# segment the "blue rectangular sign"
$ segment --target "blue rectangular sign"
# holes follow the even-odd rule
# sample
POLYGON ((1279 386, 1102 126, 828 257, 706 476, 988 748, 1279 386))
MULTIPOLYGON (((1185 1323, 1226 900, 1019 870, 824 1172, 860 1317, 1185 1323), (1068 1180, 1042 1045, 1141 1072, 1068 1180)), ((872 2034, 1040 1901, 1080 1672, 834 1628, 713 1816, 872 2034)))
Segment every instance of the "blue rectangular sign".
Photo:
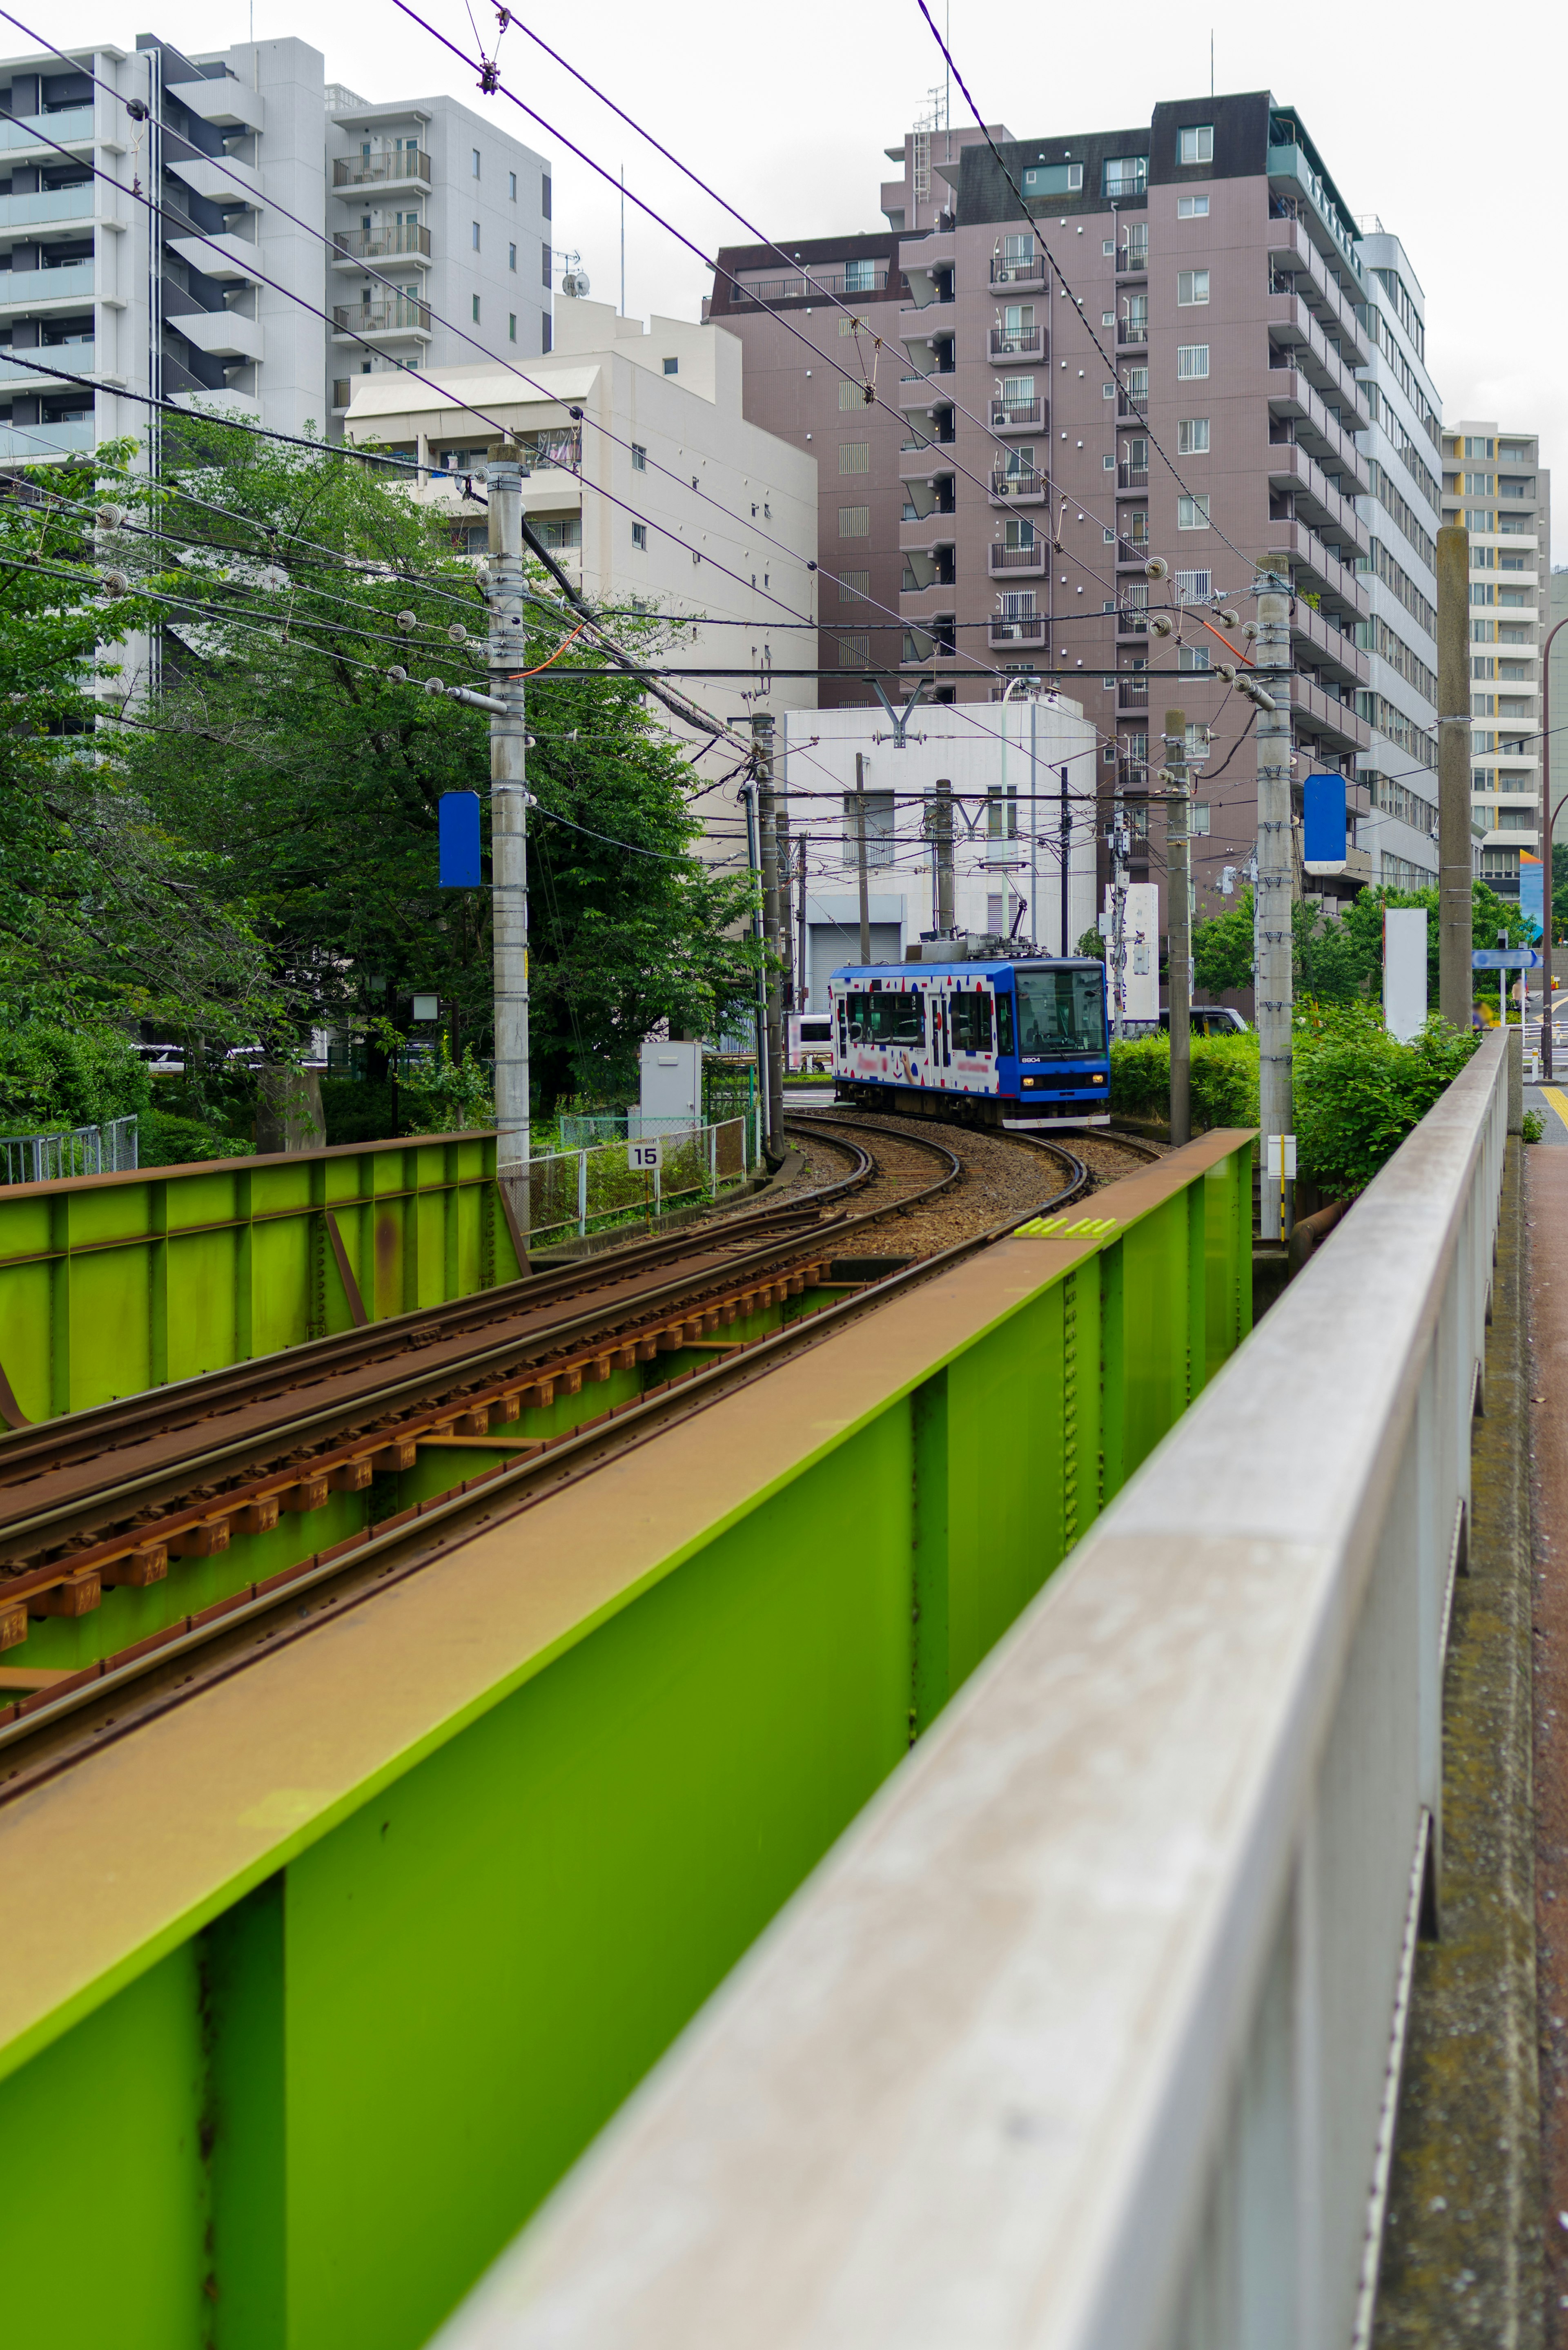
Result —
POLYGON ((1533 948, 1511 947, 1501 950, 1473 950, 1471 961, 1473 971, 1496 971, 1520 967, 1532 970, 1541 964, 1542 958, 1533 948))
POLYGON ((1346 856, 1346 784, 1342 774, 1318 773, 1307 775, 1303 786, 1303 860, 1309 867, 1317 864, 1343 864, 1346 856))
POLYGON ((441 888, 473 888, 483 886, 481 864, 480 799, 476 792, 457 792, 441 795, 438 803, 439 883, 441 888))

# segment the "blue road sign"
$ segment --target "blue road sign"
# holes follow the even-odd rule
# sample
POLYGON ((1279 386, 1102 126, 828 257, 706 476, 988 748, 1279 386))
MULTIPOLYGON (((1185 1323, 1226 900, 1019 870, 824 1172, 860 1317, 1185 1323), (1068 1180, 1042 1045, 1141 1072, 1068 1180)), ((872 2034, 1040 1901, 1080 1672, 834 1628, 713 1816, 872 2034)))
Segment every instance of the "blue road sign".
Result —
POLYGON ((1532 948, 1511 947, 1501 950, 1472 950, 1472 971, 1495 971, 1519 967, 1532 969, 1542 964, 1542 956, 1532 948))
POLYGON ((1347 818, 1345 778, 1340 774, 1314 773, 1303 779, 1303 860, 1309 867, 1318 864, 1343 864, 1346 856, 1347 818))
POLYGON ((457 792, 441 795, 438 803, 439 882, 441 888, 474 888, 482 886, 479 794, 473 792, 457 792))

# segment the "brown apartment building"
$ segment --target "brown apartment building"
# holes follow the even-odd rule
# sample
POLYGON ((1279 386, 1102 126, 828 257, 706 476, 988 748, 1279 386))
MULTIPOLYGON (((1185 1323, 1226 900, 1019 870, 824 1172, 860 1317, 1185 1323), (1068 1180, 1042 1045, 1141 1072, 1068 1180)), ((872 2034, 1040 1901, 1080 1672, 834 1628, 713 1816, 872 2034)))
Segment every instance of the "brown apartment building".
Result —
MULTIPOLYGON (((1437 666, 1430 634, 1438 408, 1381 273, 1365 263, 1359 230, 1297 115, 1261 91, 1159 105, 1145 126, 1031 140, 994 131, 1001 163, 979 133, 913 133, 888 155, 903 168, 880 192, 890 235, 786 248, 839 270, 862 245, 878 275, 877 328, 901 344, 900 367, 884 348, 875 388, 901 415, 864 406, 865 364, 846 322, 794 296, 825 362, 719 277, 711 311, 747 341, 746 412, 789 439, 807 432, 819 465, 821 565, 899 608, 905 674, 932 673, 940 700, 994 701, 1019 672, 1062 679, 1100 729, 1102 796, 1146 788, 1167 707, 1182 707, 1198 770, 1195 860, 1199 910, 1217 910, 1220 871, 1243 865, 1257 837, 1249 705, 1210 671, 1227 653, 1213 624, 1221 598, 1249 619, 1255 567, 1270 558, 1292 578, 1295 773, 1344 772, 1363 825, 1340 889, 1437 865, 1427 818, 1432 712, 1418 690, 1437 666), (1177 636, 1150 636, 1150 612, 1173 606, 1177 636)), ((862 628, 841 653, 846 602, 823 578, 824 665, 854 671, 861 650, 895 641, 862 628)), ((766 253, 729 251, 721 261, 745 284, 764 278, 766 253)), ((866 700, 867 689, 846 679, 823 702, 866 700)), ((1142 858, 1161 877, 1158 816, 1142 858)))

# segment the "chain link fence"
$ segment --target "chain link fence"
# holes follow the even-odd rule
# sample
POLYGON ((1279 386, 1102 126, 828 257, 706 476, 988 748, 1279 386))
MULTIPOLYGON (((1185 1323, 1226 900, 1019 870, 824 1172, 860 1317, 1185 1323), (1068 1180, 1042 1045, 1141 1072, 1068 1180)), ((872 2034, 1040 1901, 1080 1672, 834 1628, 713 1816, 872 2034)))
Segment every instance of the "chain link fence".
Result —
POLYGON ((757 1155, 753 1119, 738 1118, 702 1127, 633 1113, 636 1134, 626 1135, 627 1119, 580 1118, 569 1121, 573 1130, 619 1128, 614 1139, 535 1159, 528 1163, 530 1243, 587 1235, 619 1222, 649 1221, 670 1207, 717 1196, 725 1188, 743 1181, 757 1155), (649 1170, 632 1165, 632 1148, 639 1139, 659 1141, 660 1166, 649 1170))

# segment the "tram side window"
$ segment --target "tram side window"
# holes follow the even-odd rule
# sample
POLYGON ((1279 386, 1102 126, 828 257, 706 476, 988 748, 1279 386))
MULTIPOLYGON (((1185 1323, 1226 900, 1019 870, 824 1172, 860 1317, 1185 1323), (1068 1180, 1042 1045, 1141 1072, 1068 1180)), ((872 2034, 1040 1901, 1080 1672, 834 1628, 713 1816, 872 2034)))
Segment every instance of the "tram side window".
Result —
POLYGON ((851 1045, 862 1045, 871 1042, 871 1028, 870 1018, 872 1000, 867 994, 851 993, 846 1000, 849 1042, 851 1045))
POLYGON ((1000 993, 996 1000, 998 1039, 998 1050, 1004 1055, 1012 1055, 1014 1050, 1013 1018, 1013 1006, 1011 995, 1000 993))
POLYGON ((909 992, 883 992, 870 998, 871 1036, 877 1045, 918 1045, 923 1040, 920 1000, 909 992))
POLYGON ((951 1035, 955 1050, 989 1054, 992 1048, 992 998, 986 992, 956 992, 950 1001, 951 1035))

